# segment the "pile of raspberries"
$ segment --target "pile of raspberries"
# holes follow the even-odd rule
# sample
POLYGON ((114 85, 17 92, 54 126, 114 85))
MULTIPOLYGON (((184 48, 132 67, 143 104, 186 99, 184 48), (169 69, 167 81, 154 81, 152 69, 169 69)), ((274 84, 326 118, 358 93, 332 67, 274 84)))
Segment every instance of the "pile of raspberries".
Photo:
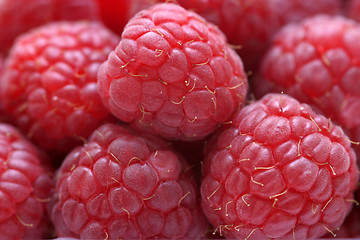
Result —
POLYGON ((360 86, 360 0, 78 0, 1 0, 0 8, 0 238, 5 240, 34 239, 234 239, 252 240, 276 239, 360 238, 360 86))

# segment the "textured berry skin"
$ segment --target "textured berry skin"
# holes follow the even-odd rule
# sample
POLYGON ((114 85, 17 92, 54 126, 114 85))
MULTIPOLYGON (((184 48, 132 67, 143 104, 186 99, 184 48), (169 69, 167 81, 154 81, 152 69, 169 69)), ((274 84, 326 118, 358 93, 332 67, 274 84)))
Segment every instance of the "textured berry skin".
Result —
POLYGON ((42 238, 46 227, 45 216, 46 203, 49 198, 49 193, 52 187, 52 180, 48 173, 41 164, 42 160, 38 151, 31 143, 22 136, 20 132, 13 127, 9 125, 1 123, 0 126, 0 212, 0 225, 1 239, 7 240, 24 239, 38 239, 42 238))
POLYGON ((5 67, 2 82, 2 96, 5 109, 14 117, 16 125, 25 133, 27 137, 46 150, 55 150, 61 152, 66 152, 74 146, 81 143, 81 139, 86 138, 99 126, 109 118, 110 114, 103 105, 97 89, 97 71, 100 64, 106 59, 109 52, 114 49, 119 40, 117 36, 112 33, 99 23, 81 22, 56 22, 38 28, 21 36, 12 49, 5 67))
POLYGON ((300 103, 290 96, 283 94, 268 94, 260 100, 245 107, 234 117, 231 125, 224 129, 210 140, 204 165, 204 178, 201 185, 202 204, 204 212, 217 231, 229 238, 250 239, 294 239, 307 239, 316 238, 339 227, 352 207, 353 192, 356 186, 358 178, 358 171, 355 154, 351 147, 348 139, 340 127, 329 123, 327 119, 321 115, 316 115, 308 105, 300 103))
POLYGON ((197 186, 189 168, 181 157, 169 149, 167 144, 160 139, 150 135, 135 135, 128 130, 121 126, 108 123, 97 129, 86 144, 73 150, 66 158, 57 174, 56 181, 56 193, 51 215, 57 236, 62 237, 73 237, 89 239, 136 239, 159 238, 167 239, 172 238, 200 238, 208 229, 208 223, 203 214, 200 206, 197 186))
POLYGON ((0 28, 2 31, 0 37, 0 52, 6 53, 12 45, 17 36, 31 29, 52 21, 67 20, 95 20, 99 18, 97 6, 95 0, 75 0, 77 1, 69 0, 2 0, 0 4, 0 28))
POLYGON ((309 104, 315 110, 321 113, 343 127, 348 134, 351 140, 360 141, 360 87, 358 79, 360 75, 360 50, 358 42, 360 38, 360 26, 356 22, 346 18, 320 15, 305 20, 299 23, 290 25, 282 29, 276 36, 272 45, 262 63, 261 75, 254 85, 257 98, 269 92, 275 92, 280 93, 281 91, 294 97, 300 101, 309 104))
POLYGON ((135 127, 170 138, 177 138, 187 140, 194 140, 203 138, 214 130, 219 124, 227 121, 238 107, 242 106, 247 90, 247 81, 241 60, 227 44, 224 35, 213 25, 194 13, 174 4, 157 4, 148 10, 144 10, 135 15, 127 24, 122 35, 122 39, 114 51, 110 53, 108 60, 99 68, 98 81, 100 94, 105 104, 112 113, 123 121, 132 123, 135 127))
MULTIPOLYGON (((360 237, 360 208, 358 203, 360 195, 360 194, 359 190, 355 193, 357 204, 357 205, 353 207, 353 208, 350 213, 346 218, 344 222, 339 231, 335 232, 338 238, 359 239, 360 237)), ((328 235, 327 235, 327 237, 332 237, 328 235)))
POLYGON ((244 63, 246 71, 256 71, 259 64, 260 60, 269 46, 270 39, 277 30, 287 23, 300 20, 304 18, 318 13, 335 14, 340 13, 342 0, 318 0, 316 1, 310 0, 232 0, 177 0, 184 8, 193 10, 202 16, 207 20, 218 26, 226 35, 230 43, 240 47, 237 51, 244 63))

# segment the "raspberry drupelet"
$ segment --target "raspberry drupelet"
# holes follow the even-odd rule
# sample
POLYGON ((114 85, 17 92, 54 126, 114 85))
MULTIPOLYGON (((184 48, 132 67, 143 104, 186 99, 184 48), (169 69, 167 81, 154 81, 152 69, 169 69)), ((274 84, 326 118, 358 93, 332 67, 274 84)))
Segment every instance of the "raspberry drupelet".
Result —
MULTIPOLYGON (((342 226, 338 232, 336 234, 338 238, 349 239, 360 239, 360 227, 359 229, 360 223, 360 210, 359 201, 360 193, 358 190, 355 194, 356 198, 354 199, 357 201, 357 205, 353 208, 345 220, 342 226)), ((333 237, 327 233, 326 237, 331 238, 329 237, 333 237)))
MULTIPOLYGON (((269 92, 283 92, 292 96, 302 102, 309 104, 316 111, 324 115, 343 127, 344 131, 348 134, 351 140, 356 141, 360 140, 360 83, 359 79, 360 73, 360 50, 358 42, 360 38, 360 25, 355 21, 339 16, 318 15, 307 19, 299 23, 289 25, 283 28, 275 37, 271 47, 263 60, 260 75, 256 80, 254 86, 254 92, 258 98, 269 92)), ((355 151, 360 152, 357 146, 355 151)))
POLYGON ((283 94, 268 94, 261 99, 245 107, 233 118, 232 122, 219 133, 213 136, 207 148, 204 164, 204 176, 201 186, 202 204, 204 212, 217 231, 229 238, 247 239, 251 240, 260 239, 311 239, 320 237, 329 232, 336 235, 335 230, 343 223, 344 219, 351 209, 354 202, 353 191, 357 187, 358 173, 355 154, 351 147, 350 141, 341 128, 331 123, 324 116, 315 114, 308 105, 300 103, 290 96, 283 94))
POLYGON ((99 90, 104 103, 111 112, 121 120, 131 123, 134 127, 170 138, 176 138, 186 140, 197 140, 203 138, 215 130, 218 125, 228 121, 234 112, 243 104, 247 90, 247 79, 243 69, 242 61, 233 49, 228 46, 225 36, 212 24, 205 21, 202 17, 175 4, 157 4, 147 10, 139 11, 128 23, 123 32, 121 41, 115 50, 111 52, 107 61, 100 66, 98 77, 99 90))
POLYGON ((49 224, 45 221, 46 217, 46 203, 49 199, 52 186, 52 181, 51 176, 47 169, 42 164, 44 161, 43 156, 34 145, 31 144, 20 132, 10 125, 0 123, 0 227, 1 239, 7 240, 26 239, 39 239, 43 238, 49 224))
POLYGON ((82 142, 82 139, 86 138, 99 126, 112 116, 104 106, 97 90, 97 73, 99 65, 107 58, 108 54, 119 43, 119 38, 100 23, 82 22, 68 22, 52 23, 33 30, 21 36, 16 42, 6 62, 1 83, 2 100, 6 111, 14 118, 14 122, 26 135, 30 139, 45 150, 53 150, 61 153, 65 153, 82 142))
POLYGON ((208 230, 208 222, 202 212, 200 205, 198 189, 191 170, 182 157, 170 149, 167 143, 155 136, 142 133, 138 134, 133 132, 129 129, 119 125, 108 123, 98 128, 83 146, 75 148, 66 158, 56 175, 56 193, 53 200, 50 204, 52 208, 51 215, 57 237, 72 237, 84 239, 142 239, 153 238, 171 239, 175 238, 190 239, 200 239, 208 230))

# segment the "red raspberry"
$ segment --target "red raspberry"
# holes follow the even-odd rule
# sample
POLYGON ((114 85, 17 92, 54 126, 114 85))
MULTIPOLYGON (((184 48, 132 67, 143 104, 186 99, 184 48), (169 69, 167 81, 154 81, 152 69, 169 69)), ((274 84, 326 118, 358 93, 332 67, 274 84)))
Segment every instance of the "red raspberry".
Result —
POLYGON ((45 216, 46 203, 49 198, 49 193, 52 186, 52 181, 46 170, 40 164, 41 159, 40 154, 36 148, 29 142, 13 127, 6 124, 0 123, 0 227, 1 239, 7 240, 22 239, 40 239, 43 235, 46 225, 43 221, 45 216))
POLYGON ((253 239, 305 239, 316 238, 339 227, 352 206, 352 199, 359 175, 354 152, 347 137, 339 126, 331 124, 323 115, 316 115, 308 105, 300 103, 289 95, 273 94, 268 94, 260 100, 245 107, 235 116, 231 125, 220 133, 211 139, 204 164, 204 178, 201 186, 202 204, 204 212, 217 231, 230 238, 253 239))
MULTIPOLYGON (((359 229, 360 223, 360 211, 359 206, 355 206, 345 220, 343 224, 340 228, 336 233, 336 237, 343 239, 360 239, 360 227, 359 229)), ((328 234, 324 237, 331 238, 332 236, 328 234)))
POLYGON ((103 105, 97 89, 97 71, 100 64, 106 59, 109 52, 114 49, 120 39, 99 23, 79 22, 56 22, 41 27, 21 36, 13 47, 4 70, 4 74, 2 82, 2 89, 5 108, 15 118, 16 124, 26 133, 27 137, 45 149, 66 152, 75 145, 81 143, 81 139, 88 137, 96 128, 109 118, 109 113, 103 105))
POLYGON ((270 40, 275 32, 282 26, 290 22, 298 21, 308 16, 319 13, 336 14, 340 13, 341 5, 342 0, 255 0, 257 1, 249 0, 177 0, 179 4, 187 9, 191 9, 219 27, 225 34, 231 44, 236 45, 240 47, 237 51, 244 63, 246 70, 256 71, 260 60, 269 46, 270 40))
POLYGON ((52 21, 67 20, 95 20, 99 18, 97 12, 98 10, 94 0, 14 0, 1 0, 0 5, 0 27, 1 31, 0 40, 0 52, 6 53, 12 45, 17 36, 31 29, 52 21))
POLYGON ((291 95, 300 101, 309 104, 315 110, 330 118, 343 127, 352 140, 360 141, 360 85, 358 79, 360 75, 360 48, 358 42, 360 38, 360 25, 354 21, 338 16, 319 15, 307 19, 297 24, 290 25, 282 29, 276 36, 273 43, 262 64, 261 75, 254 85, 256 95, 260 97, 269 92, 282 92, 291 95))
POLYGON ((67 20, 69 21, 84 20, 100 20, 99 7, 96 1, 97 0, 50 0, 54 2, 52 7, 53 21, 67 20))
MULTIPOLYGON (((357 204, 354 206, 349 214, 340 228, 336 233, 336 237, 344 239, 360 239, 360 208, 359 203, 360 197, 360 193, 359 188, 355 193, 355 201, 353 201, 357 204)), ((323 237, 332 238, 331 234, 328 234, 323 237)))
POLYGON ((122 1, 116 0, 97 0, 99 7, 100 15, 102 20, 106 26, 117 34, 121 35, 125 25, 133 15, 137 12, 146 8, 150 7, 152 0, 120 0, 122 1))
POLYGON ((102 126, 95 131, 84 146, 74 149, 66 158, 57 174, 56 193, 53 209, 51 215, 55 228, 56 234, 60 237, 77 237, 89 239, 125 239, 170 238, 200 238, 207 230, 208 224, 201 210, 198 200, 198 190, 191 172, 181 157, 169 149, 166 143, 159 138, 144 134, 136 135, 123 127, 118 125, 108 123, 102 126))
POLYGON ((2 74, 3 69, 4 61, 3 57, 0 53, 0 79, 2 74))
POLYGON ((98 81, 100 94, 105 104, 112 113, 123 121, 130 122, 138 128, 170 138, 178 138, 188 140, 194 140, 203 138, 214 130, 219 124, 227 121, 238 107, 242 105, 247 91, 247 81, 241 60, 233 50, 228 47, 225 36, 213 25, 194 13, 174 4, 158 4, 147 10, 143 10, 131 19, 125 28, 120 42, 114 51, 110 53, 108 60, 99 68, 98 81))
MULTIPOLYGON (((4 105, 3 102, 0 97, 0 123, 5 123, 10 122, 8 114, 7 115, 4 109, 4 105)), ((0 83, 1 81, 4 65, 4 59, 0 53, 0 83)), ((0 90, 1 88, 1 83, 0 85, 0 90)))
POLYGON ((358 21, 360 21, 360 0, 349 0, 349 1, 346 6, 346 12, 347 16, 358 21))

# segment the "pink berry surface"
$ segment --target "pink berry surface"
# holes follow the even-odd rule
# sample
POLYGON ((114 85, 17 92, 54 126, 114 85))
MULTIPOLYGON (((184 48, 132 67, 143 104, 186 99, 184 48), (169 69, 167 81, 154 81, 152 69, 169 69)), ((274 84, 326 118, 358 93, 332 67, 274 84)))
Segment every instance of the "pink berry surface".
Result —
POLYGON ((39 239, 47 236, 44 235, 49 224, 45 222, 46 216, 46 203, 49 199, 52 186, 52 182, 50 174, 46 168, 42 164, 43 161, 42 156, 36 147, 32 144, 16 129, 10 125, 0 123, 0 219, 0 231, 1 239, 7 240, 26 239, 39 239))
POLYGON ((110 54, 108 60, 100 66, 98 76, 99 91, 104 103, 111 112, 120 119, 131 124, 136 128, 169 138, 177 138, 187 140, 197 140, 203 138, 212 132, 220 124, 227 121, 238 107, 243 104, 247 90, 247 81, 240 58, 227 44, 225 36, 215 26, 205 21, 202 17, 175 4, 158 4, 147 10, 143 10, 133 17, 125 27, 120 43, 110 54))
POLYGON ((58 237, 72 237, 84 239, 152 239, 156 238, 169 239, 198 239, 204 235, 208 229, 208 223, 200 208, 198 189, 193 175, 185 162, 180 155, 170 149, 166 142, 154 136, 146 134, 137 134, 124 127, 114 124, 105 124, 97 129, 91 136, 86 144, 73 150, 66 158, 57 173, 56 179, 56 193, 52 202, 51 218, 55 226, 55 231, 58 237))
POLYGON ((20 37, 13 47, 8 57, 1 82, 2 101, 5 109, 14 119, 14 124, 20 128, 26 135, 30 139, 38 145, 47 150, 52 150, 60 152, 66 152, 76 145, 80 144, 86 138, 100 125, 109 119, 110 115, 104 106, 98 93, 97 82, 97 71, 100 64, 107 58, 108 54, 119 43, 119 38, 101 24, 93 22, 72 22, 68 21, 51 23, 32 30, 20 37))
POLYGON ((0 0, 0 240, 181 239, 297 240, 320 239, 360 239, 360 0, 0 0))
POLYGON ((323 114, 344 128, 352 141, 360 141, 360 91, 358 79, 360 75, 360 49, 357 43, 360 38, 360 25, 355 21, 339 16, 318 15, 304 20, 300 23, 288 25, 277 34, 271 47, 262 62, 262 68, 254 87, 256 95, 260 97, 269 92, 283 92, 292 96, 300 101, 311 105, 314 110, 323 114))
POLYGON ((311 239, 318 238, 329 232, 334 233, 341 225, 352 207, 354 201, 353 193, 357 185, 359 172, 356 163, 356 156, 351 147, 351 143, 340 127, 330 123, 324 116, 315 114, 308 105, 300 103, 290 96, 283 94, 268 94, 261 99, 245 107, 236 114, 231 124, 213 137, 209 144, 204 164, 204 178, 201 185, 202 204, 204 212, 216 231, 228 238, 249 239, 311 239))

